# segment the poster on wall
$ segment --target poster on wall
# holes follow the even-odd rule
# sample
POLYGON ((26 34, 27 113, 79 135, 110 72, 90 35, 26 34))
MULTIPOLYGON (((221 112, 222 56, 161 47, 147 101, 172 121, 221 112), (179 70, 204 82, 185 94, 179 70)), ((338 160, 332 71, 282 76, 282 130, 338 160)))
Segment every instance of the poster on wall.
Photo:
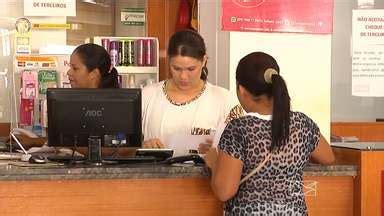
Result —
POLYGON ((24 0, 24 16, 76 16, 76 0, 24 0))
POLYGON ((374 10, 353 10, 352 21, 352 95, 356 96, 375 97, 380 97, 384 96, 384 17, 384 10, 374 10))
POLYGON ((297 0, 293 1, 283 0, 222 0, 222 30, 233 31, 244 31, 267 32, 286 32, 303 33, 324 34, 328 34, 332 33, 333 4, 333 0, 297 0))
POLYGON ((15 50, 17 54, 30 54, 31 52, 31 22, 26 18, 22 17, 22 18, 17 19, 15 25, 15 50))

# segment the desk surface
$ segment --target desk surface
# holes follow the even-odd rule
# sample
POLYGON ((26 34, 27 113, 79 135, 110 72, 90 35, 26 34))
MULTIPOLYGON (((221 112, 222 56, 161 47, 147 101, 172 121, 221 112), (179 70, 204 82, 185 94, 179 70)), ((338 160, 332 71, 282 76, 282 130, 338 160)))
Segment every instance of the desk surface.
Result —
MULTIPOLYGON (((208 168, 200 166, 194 166, 191 164, 158 165, 153 164, 141 165, 105 165, 100 167, 79 165, 73 166, 69 166, 50 164, 31 164, 23 162, 12 162, 0 161, 0 180, 54 180, 77 179, 126 179, 161 178, 178 178, 195 177, 208 178, 210 175, 208 168)), ((304 169, 304 176, 357 176, 356 166, 348 165, 336 165, 330 166, 312 165, 312 164, 304 169)))
POLYGON ((380 151, 384 150, 384 142, 332 142, 331 145, 332 147, 336 147, 353 149, 367 151, 376 151, 376 150, 380 151))

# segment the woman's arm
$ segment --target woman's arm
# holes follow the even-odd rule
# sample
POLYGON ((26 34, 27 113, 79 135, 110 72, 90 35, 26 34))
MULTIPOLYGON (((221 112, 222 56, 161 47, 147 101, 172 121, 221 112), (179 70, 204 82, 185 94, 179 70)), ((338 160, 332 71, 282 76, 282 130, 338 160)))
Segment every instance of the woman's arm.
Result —
POLYGON ((314 162, 326 165, 330 165, 331 164, 335 161, 335 157, 331 147, 329 144, 321 134, 320 137, 319 143, 315 149, 311 154, 310 157, 314 162))
POLYGON ((237 193, 242 171, 243 166, 243 162, 240 160, 235 158, 220 150, 217 152, 216 148, 211 148, 207 154, 205 159, 207 166, 211 168, 212 175, 211 178, 211 186, 214 193, 218 199, 224 202, 231 198, 237 193))

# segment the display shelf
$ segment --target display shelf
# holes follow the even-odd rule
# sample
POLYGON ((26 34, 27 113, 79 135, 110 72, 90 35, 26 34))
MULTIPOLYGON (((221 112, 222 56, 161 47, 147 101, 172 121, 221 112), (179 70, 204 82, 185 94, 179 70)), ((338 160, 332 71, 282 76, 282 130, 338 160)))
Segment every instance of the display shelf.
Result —
POLYGON ((97 36, 88 41, 103 46, 108 51, 111 56, 112 63, 115 67, 120 75, 122 75, 122 87, 142 87, 149 83, 155 82, 159 82, 159 43, 157 38, 153 37, 119 37, 101 36, 97 36), (134 79, 134 85, 130 82, 134 79))
POLYGON ((115 67, 119 73, 120 74, 157 74, 158 72, 158 67, 148 67, 130 66, 117 66, 115 67))
POLYGON ((11 77, 12 99, 11 108, 13 111, 11 114, 11 128, 22 128, 30 130, 40 136, 45 136, 45 128, 47 127, 46 88, 70 88, 70 83, 67 76, 67 72, 69 67, 67 63, 70 57, 69 55, 51 55, 27 54, 25 55, 18 55, 14 56, 14 68, 11 77))

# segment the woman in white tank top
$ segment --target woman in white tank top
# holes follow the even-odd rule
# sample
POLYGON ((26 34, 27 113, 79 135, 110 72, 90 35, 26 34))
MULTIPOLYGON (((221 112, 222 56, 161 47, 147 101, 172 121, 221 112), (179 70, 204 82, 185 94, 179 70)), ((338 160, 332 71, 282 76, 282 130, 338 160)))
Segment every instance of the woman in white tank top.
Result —
POLYGON ((169 60, 169 67, 171 78, 167 80, 148 86, 143 89, 142 95, 143 107, 142 105, 143 116, 142 114, 144 139, 143 147, 148 148, 161 148, 168 147, 167 139, 176 134, 181 135, 205 135, 210 134, 227 115, 234 104, 235 100, 226 89, 210 84, 207 80, 208 71, 206 66, 207 62, 207 57, 206 50, 203 38, 196 31, 186 30, 177 32, 170 38, 167 53, 169 60))

